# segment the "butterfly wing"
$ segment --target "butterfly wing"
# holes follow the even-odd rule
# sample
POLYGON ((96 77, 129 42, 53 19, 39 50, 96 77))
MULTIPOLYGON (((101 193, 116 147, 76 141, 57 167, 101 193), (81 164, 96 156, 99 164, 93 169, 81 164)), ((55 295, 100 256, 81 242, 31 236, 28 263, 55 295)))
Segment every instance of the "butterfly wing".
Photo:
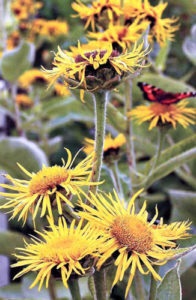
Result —
POLYGON ((183 99, 191 97, 196 97, 196 92, 189 92, 175 93, 167 92, 155 86, 148 84, 144 82, 138 82, 138 85, 143 92, 144 98, 149 101, 154 102, 158 102, 160 103, 169 105, 170 104, 176 103, 183 99))

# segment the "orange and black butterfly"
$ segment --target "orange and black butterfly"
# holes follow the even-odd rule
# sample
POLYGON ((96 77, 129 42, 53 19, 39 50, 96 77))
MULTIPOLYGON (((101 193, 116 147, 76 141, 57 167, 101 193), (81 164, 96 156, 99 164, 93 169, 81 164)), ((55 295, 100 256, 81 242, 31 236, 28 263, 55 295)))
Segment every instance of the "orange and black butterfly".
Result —
POLYGON ((144 98, 149 101, 154 102, 158 102, 162 104, 166 104, 167 105, 179 102, 180 100, 185 99, 191 97, 196 97, 196 92, 187 92, 175 93, 167 92, 157 87, 144 82, 138 82, 138 85, 143 92, 144 98))

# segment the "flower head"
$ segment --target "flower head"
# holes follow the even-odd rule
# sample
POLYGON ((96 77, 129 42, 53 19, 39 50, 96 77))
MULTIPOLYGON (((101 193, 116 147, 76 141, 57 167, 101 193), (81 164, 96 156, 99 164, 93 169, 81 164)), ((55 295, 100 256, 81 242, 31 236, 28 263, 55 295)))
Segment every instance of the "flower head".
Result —
POLYGON ((128 22, 128 20, 133 18, 134 19, 141 21, 139 22, 147 21, 149 22, 150 30, 150 37, 154 37, 161 46, 163 46, 167 40, 173 40, 174 34, 175 31, 179 29, 179 25, 175 24, 177 23, 177 18, 162 18, 163 13, 166 8, 168 4, 166 3, 161 2, 157 5, 156 6, 152 6, 149 2, 149 0, 136 0, 132 1, 126 1, 124 7, 124 12, 126 21, 128 22))
POLYGON ((55 58, 53 64, 54 66, 52 70, 44 70, 52 84, 60 77, 64 80, 65 84, 72 88, 79 88, 93 91, 100 90, 108 90, 113 88, 122 81, 120 80, 132 73, 134 73, 137 68, 143 67, 144 59, 148 53, 147 49, 143 50, 143 44, 137 45, 135 44, 130 52, 121 53, 116 50, 113 50, 111 43, 98 41, 96 42, 91 42, 82 46, 78 43, 78 47, 72 47, 71 52, 67 51, 62 51, 60 47, 58 47, 58 51, 55 55, 55 58))
POLYGON ((28 19, 29 17, 34 16, 37 12, 42 6, 43 4, 40 2, 36 1, 36 2, 32 0, 13 0, 11 4, 11 8, 15 16, 18 20, 28 19))
POLYGON ((17 278, 31 271, 38 273, 30 288, 32 288, 39 283, 39 291, 45 282, 47 289, 52 272, 59 274, 65 287, 68 288, 68 280, 72 275, 77 276, 85 276, 86 273, 91 272, 94 263, 94 259, 97 255, 96 251, 98 246, 97 234, 87 225, 82 227, 82 221, 75 228, 75 222, 73 221, 68 229, 67 225, 65 221, 61 218, 57 227, 50 219, 50 231, 45 230, 44 232, 36 232, 40 237, 33 238, 30 244, 26 244, 25 248, 18 248, 19 254, 14 255, 19 261, 11 266, 14 267, 23 267, 25 268, 14 277, 17 278))
POLYGON ((38 209, 41 208, 41 217, 47 214, 52 218, 53 215, 52 210, 53 207, 57 207, 59 215, 63 215, 63 203, 73 207, 71 200, 72 195, 75 195, 80 198, 80 194, 85 194, 81 187, 99 183, 91 183, 90 181, 93 153, 92 153, 79 163, 73 168, 71 168, 73 163, 72 159, 72 155, 70 151, 66 149, 68 155, 67 162, 63 160, 63 166, 56 165, 51 167, 42 166, 44 167, 36 173, 30 173, 25 168, 20 165, 19 166, 24 173, 31 179, 29 180, 23 180, 12 178, 9 174, 5 177, 13 184, 1 184, 1 186, 10 190, 7 192, 1 192, 1 195, 6 197, 8 201, 0 207, 6 209, 11 209, 12 213, 12 219, 18 215, 18 220, 23 219, 25 224, 29 213, 31 213, 34 220, 38 213, 38 209))
POLYGON ((137 20, 128 26, 114 25, 111 23, 108 28, 104 31, 98 32, 89 32, 88 37, 96 39, 102 41, 108 41, 112 43, 114 49, 118 47, 120 47, 125 50, 125 49, 130 47, 133 44, 138 41, 142 34, 147 28, 148 26, 148 22, 144 21, 145 22, 138 23, 137 20))
POLYGON ((78 0, 72 4, 72 8, 78 13, 76 17, 78 16, 83 20, 86 22, 85 27, 86 29, 90 24, 94 32, 95 30, 97 25, 106 28, 108 23, 112 21, 113 23, 117 18, 117 21, 122 13, 123 13, 120 4, 119 0, 105 0, 93 1, 91 6, 87 6, 84 4, 79 0, 78 0))
POLYGON ((19 80, 19 84, 22 88, 26 88, 30 86, 31 85, 44 85, 44 87, 47 82, 48 84, 48 79, 47 77, 41 70, 37 69, 31 69, 26 71, 19 77, 18 82, 19 80))
POLYGON ((33 21, 31 25, 31 33, 30 33, 32 37, 35 35, 42 35, 50 39, 54 37, 62 35, 66 35, 68 32, 68 24, 65 22, 57 20, 47 20, 39 18, 34 20, 33 21))
POLYGON ((22 108, 29 108, 33 106, 33 100, 25 93, 17 93, 16 98, 15 100, 18 105, 22 108))
MULTIPOLYGON (((123 134, 119 134, 114 138, 109 134, 107 135, 106 136, 104 142, 103 150, 103 154, 104 160, 107 160, 108 157, 112 157, 112 159, 118 159, 119 157, 119 153, 121 149, 122 146, 126 143, 126 139, 124 135, 123 134)), ((87 154, 91 154, 94 149, 94 140, 87 138, 85 138, 85 143, 84 152, 87 154)))
POLYGON ((169 104, 171 105, 162 104, 157 102, 149 105, 150 106, 141 105, 133 109, 129 114, 129 116, 136 120, 137 120, 138 124, 141 124, 145 122, 150 122, 149 129, 150 130, 156 126, 171 125, 175 128, 176 128, 177 124, 181 124, 184 128, 188 127, 191 124, 195 124, 194 117, 196 113, 196 109, 195 108, 187 107, 188 102, 184 100, 184 101, 180 102, 176 104, 169 104))
POLYGON ((127 209, 123 202, 121 201, 116 193, 107 195, 101 194, 91 194, 89 200, 93 207, 91 207, 83 203, 81 205, 85 211, 79 213, 83 218, 87 220, 91 226, 100 232, 100 236, 105 237, 105 242, 100 245, 99 250, 101 254, 97 264, 98 269, 109 259, 115 254, 114 258, 117 269, 113 283, 114 286, 118 281, 123 279, 126 270, 130 267, 130 273, 125 294, 127 295, 137 268, 143 274, 151 273, 156 280, 161 280, 160 275, 154 270, 153 265, 160 265, 164 264, 176 254, 179 253, 180 249, 176 249, 176 240, 188 237, 187 229, 188 231, 191 223, 185 222, 176 222, 169 225, 163 224, 163 220, 157 227, 154 223, 158 216, 158 210, 155 215, 149 223, 148 218, 148 213, 146 210, 146 201, 138 213, 135 212, 135 206, 134 202, 136 198, 142 191, 138 191, 132 198, 129 203, 127 209))

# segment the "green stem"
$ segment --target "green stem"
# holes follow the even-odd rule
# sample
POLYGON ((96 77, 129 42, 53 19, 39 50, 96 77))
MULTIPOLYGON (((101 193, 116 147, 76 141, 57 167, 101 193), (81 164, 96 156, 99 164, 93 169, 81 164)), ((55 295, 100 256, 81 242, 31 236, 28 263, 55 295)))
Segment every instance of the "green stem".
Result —
POLYGON ((22 128, 22 124, 21 120, 20 111, 18 104, 16 101, 17 90, 17 86, 14 82, 11 86, 11 94, 12 100, 14 104, 15 114, 15 119, 16 129, 19 136, 25 136, 25 134, 22 128))
MULTIPOLYGON (((120 17, 120 25, 123 26, 124 24, 124 17, 123 13, 120 17)), ((123 10, 124 4, 124 0, 120 0, 120 6, 123 10)))
MULTIPOLYGON (((94 103, 95 111, 95 154, 92 169, 92 174, 91 181, 94 182, 98 182, 100 178, 101 169, 102 165, 103 153, 104 140, 105 136, 106 113, 107 104, 108 92, 102 91, 104 92, 98 92, 93 94, 94 103)), ((93 193, 97 193, 97 186, 93 185, 91 185, 89 190, 93 193)))
POLYGON ((119 173, 118 169, 118 165, 117 161, 113 162, 109 167, 110 175, 115 189, 118 193, 119 195, 122 199, 124 198, 123 195, 123 191, 120 179, 118 173, 119 173))
POLYGON ((158 133, 157 144, 155 156, 153 161, 152 164, 151 168, 145 181, 145 186, 149 185, 148 184, 148 182, 150 178, 158 163, 161 153, 163 146, 164 139, 165 135, 165 131, 164 128, 160 127, 158 127, 158 133))
POLYGON ((69 289, 72 296, 72 300, 82 300, 80 293, 79 282, 78 284, 78 279, 72 279, 70 278, 68 282, 69 289))
MULTIPOLYGON (((127 116, 126 125, 126 133, 125 131, 126 139, 126 152, 129 169, 130 175, 131 187, 134 180, 136 169, 136 161, 134 147, 133 137, 133 133, 132 124, 129 118, 127 116)), ((132 101, 133 103, 132 94, 132 79, 131 81, 130 79, 125 82, 125 115, 126 117, 128 113, 132 108, 132 101)))
POLYGON ((143 278, 141 274, 138 270, 136 270, 135 277, 135 287, 136 295, 136 299, 141 300, 145 300, 146 298, 144 287, 144 283, 143 278))
MULTIPOLYGON (((151 274, 151 283, 150 287, 149 300, 156 300, 157 288, 157 282, 151 274)), ((158 272, 159 270, 159 266, 154 266, 154 268, 155 272, 159 273, 158 272)))
POLYGON ((55 281, 53 277, 51 276, 49 281, 48 292, 49 290, 50 300, 56 300, 57 299, 55 289, 55 281))
POLYGON ((7 37, 4 18, 7 12, 6 11, 5 7, 4 7, 6 2, 4 1, 0 1, 0 37, 1 43, 0 50, 2 51, 6 49, 6 43, 7 37))
POLYGON ((106 279, 106 271, 107 270, 103 269, 99 271, 96 271, 93 276, 94 280, 95 287, 95 291, 94 300, 107 300, 107 296, 106 279))
POLYGON ((151 180, 151 174, 152 176, 153 172, 157 166, 161 153, 163 146, 164 139, 165 135, 165 129, 161 127, 158 127, 158 133, 157 144, 156 151, 154 157, 154 159, 152 161, 152 165, 148 174, 146 178, 141 182, 138 182, 140 183, 134 185, 134 188, 147 188, 149 183, 150 178, 151 180))

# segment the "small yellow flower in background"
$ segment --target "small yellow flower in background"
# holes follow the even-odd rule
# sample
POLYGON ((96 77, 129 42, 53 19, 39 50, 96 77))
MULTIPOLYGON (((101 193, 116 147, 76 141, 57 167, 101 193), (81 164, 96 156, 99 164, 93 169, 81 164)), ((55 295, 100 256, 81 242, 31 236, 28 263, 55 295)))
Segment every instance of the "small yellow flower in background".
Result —
POLYGON ((55 83, 54 87, 54 91, 56 95, 61 96, 68 96, 70 95, 70 91, 64 84, 60 83, 56 82, 58 83, 55 83))
POLYGON ((1 184, 1 187, 8 189, 8 192, 1 192, 0 195, 6 197, 7 201, 5 204, 0 207, 2 209, 9 209, 12 214, 11 219, 18 216, 18 220, 22 219, 25 224, 29 213, 32 214, 33 219, 35 219, 39 209, 41 209, 40 216, 42 217, 47 214, 52 218, 53 214, 52 209, 57 207, 59 215, 62 215, 63 211, 63 203, 73 207, 71 200, 72 195, 76 195, 80 200, 81 194, 85 195, 85 193, 82 189, 82 187, 100 184, 95 182, 90 182, 92 167, 92 161, 95 154, 92 153, 80 162, 73 168, 71 168, 73 163, 72 159, 72 155, 70 151, 66 149, 68 157, 66 163, 62 158, 63 166, 57 166, 57 165, 50 167, 43 166, 41 170, 36 173, 31 173, 19 164, 20 169, 31 179, 29 180, 23 180, 12 178, 9 174, 5 177, 13 184, 1 184))
POLYGON ((68 280, 72 275, 77 276, 84 276, 90 272, 91 272, 94 264, 94 259, 97 255, 98 242, 97 235, 88 225, 82 227, 82 221, 75 228, 75 223, 73 220, 69 228, 64 220, 65 219, 60 220, 58 226, 55 226, 51 220, 49 220, 50 226, 50 231, 36 232, 40 237, 32 238, 32 244, 27 244, 26 242, 25 248, 17 248, 21 252, 15 255, 19 261, 11 266, 14 267, 26 267, 16 275, 14 279, 15 279, 29 272, 36 272, 37 276, 29 288, 32 288, 39 283, 39 291, 45 283, 47 289, 52 272, 59 273, 59 274, 65 287, 68 288, 68 280))
POLYGON ((32 16, 34 16, 37 12, 43 5, 44 4, 38 1, 30 0, 13 0, 11 4, 11 8, 15 16, 18 20, 22 20, 27 19, 32 16))
MULTIPOLYGON (((111 134, 107 134, 104 141, 103 152, 103 156, 105 160, 108 156, 112 156, 114 159, 115 157, 117 158, 119 157, 119 153, 121 149, 122 146, 126 143, 126 139, 124 135, 123 134, 119 134, 114 138, 112 138, 111 134)), ((94 152, 94 140, 87 138, 85 138, 85 146, 83 150, 86 154, 88 154, 92 153, 93 150, 94 152)))
POLYGON ((45 88, 46 84, 49 82, 47 77, 41 70, 37 69, 31 69, 27 71, 26 71, 20 76, 18 80, 20 87, 24 88, 28 88, 29 86, 34 84, 41 85, 45 88))
POLYGON ((96 39, 102 41, 108 41, 112 43, 113 44, 113 48, 117 48, 115 46, 116 44, 120 46, 124 51, 127 47, 128 48, 138 40, 141 36, 148 26, 148 22, 145 22, 139 23, 136 21, 129 26, 124 26, 109 24, 109 28, 107 30, 99 32, 89 32, 88 37, 96 39))
POLYGON ((195 108, 187 107, 188 102, 184 100, 184 101, 180 102, 176 104, 172 104, 168 105, 159 103, 158 102, 148 105, 150 106, 141 105, 133 109, 132 110, 128 115, 132 118, 137 121, 139 125, 145 122, 150 122, 149 129, 150 130, 157 126, 170 125, 176 128, 177 124, 181 125, 185 128, 192 124, 195 124, 195 120, 194 116, 196 115, 196 110, 195 108))
POLYGON ((6 48, 9 50, 11 50, 19 45, 21 38, 19 31, 12 31, 14 32, 10 33, 7 39, 6 44, 6 48))
POLYGON ((100 232, 100 236, 105 237, 105 242, 100 245, 99 250, 101 254, 97 264, 99 270, 105 262, 115 253, 115 264, 117 268, 114 280, 113 285, 122 280, 127 269, 130 268, 130 273, 125 294, 126 298, 137 269, 144 275, 150 272, 156 280, 161 280, 160 275, 154 270, 153 265, 163 265, 176 254, 182 251, 177 247, 176 240, 186 238, 190 235, 186 232, 190 229, 190 222, 176 222, 169 225, 164 225, 162 221, 159 225, 155 226, 154 223, 158 216, 158 210, 150 222, 148 220, 148 213, 146 209, 146 201, 138 213, 135 212, 135 206, 134 202, 141 192, 141 189, 132 197, 127 207, 124 202, 121 201, 116 193, 107 195, 105 194, 91 194, 88 200, 93 205, 91 207, 83 203, 81 205, 84 211, 79 213, 80 216, 88 221, 90 225, 100 232))
POLYGON ((177 18, 162 18, 163 13, 166 8, 168 4, 167 2, 163 3, 164 2, 160 2, 158 5, 154 6, 151 5, 148 0, 134 0, 132 1, 125 1, 124 8, 124 13, 125 19, 126 21, 130 20, 135 19, 139 21, 139 22, 148 21, 150 26, 150 36, 155 38, 160 45, 161 46, 163 46, 167 40, 168 40, 172 41, 174 37, 174 32, 178 30, 180 26, 176 24, 178 20, 177 18))
POLYGON ((31 33, 32 37, 35 35, 41 35, 45 36, 49 38, 56 37, 60 35, 66 35, 68 32, 69 28, 67 22, 58 20, 47 20, 39 18, 34 20, 33 21, 31 25, 31 30, 30 35, 31 33))
POLYGON ((147 49, 143 49, 143 44, 137 45, 135 44, 130 52, 119 53, 116 49, 114 51, 110 42, 94 41, 81 46, 79 42, 78 47, 72 47, 71 52, 67 51, 64 51, 59 47, 54 59, 53 65, 55 66, 50 70, 44 70, 50 81, 50 86, 60 77, 64 80, 64 84, 72 88, 77 88, 86 89, 91 91, 102 90, 108 90, 113 88, 121 82, 123 78, 134 72, 138 68, 144 67, 144 59, 149 52, 147 49))
POLYGON ((72 8, 78 13, 75 17, 79 17, 86 22, 85 27, 86 29, 90 24, 94 32, 97 26, 97 25, 101 27, 107 27, 108 22, 113 22, 117 19, 118 20, 120 16, 123 12, 120 6, 120 1, 118 0, 105 0, 93 1, 91 6, 88 6, 84 4, 79 0, 78 0, 72 4, 72 8))
POLYGON ((28 108, 32 107, 34 102, 33 102, 32 98, 30 98, 27 94, 23 93, 18 93, 16 96, 16 103, 22 108, 28 108))

